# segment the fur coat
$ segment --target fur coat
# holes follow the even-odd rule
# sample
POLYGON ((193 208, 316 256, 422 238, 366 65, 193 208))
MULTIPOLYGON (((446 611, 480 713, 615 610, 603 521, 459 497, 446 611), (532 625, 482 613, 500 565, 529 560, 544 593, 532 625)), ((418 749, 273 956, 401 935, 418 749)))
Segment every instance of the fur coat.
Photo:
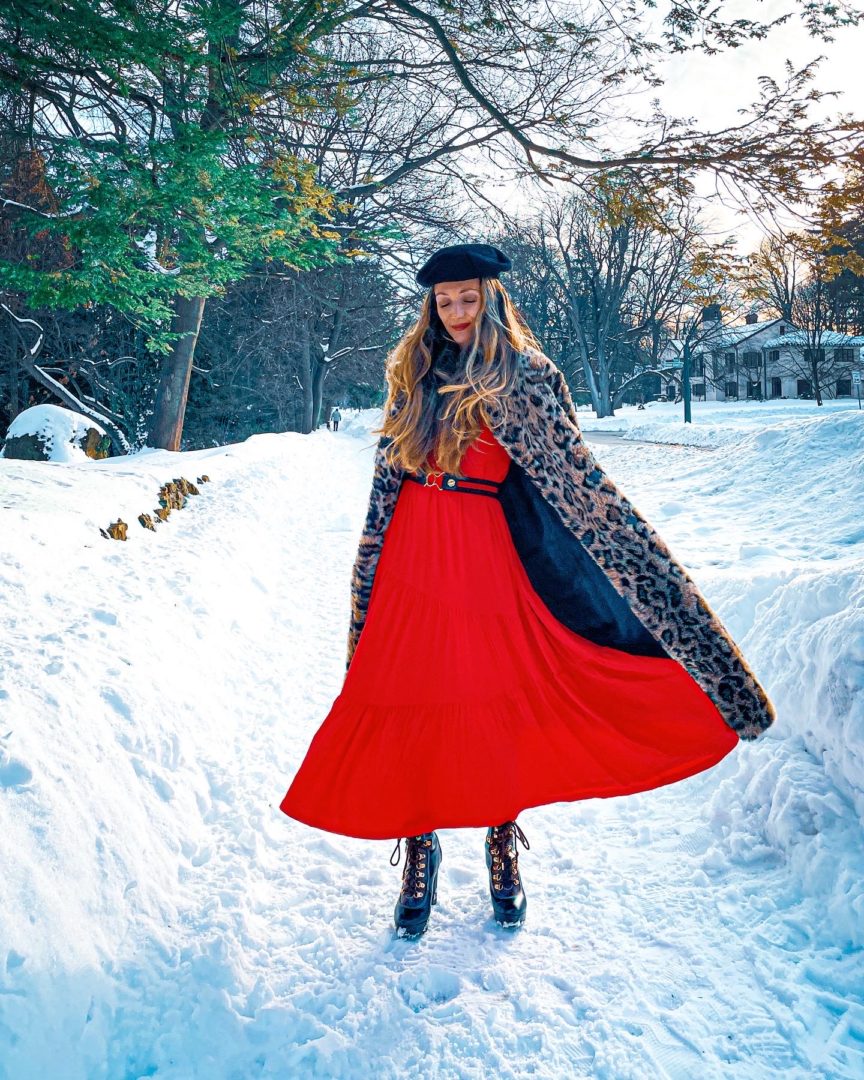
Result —
MULTIPOLYGON (((671 657, 685 668, 741 739, 754 740, 774 722, 774 708, 730 635, 663 540, 599 466, 582 438, 568 386, 559 368, 542 353, 520 353, 518 385, 505 401, 487 406, 489 426, 512 460, 499 494, 515 546, 535 590, 560 622, 595 642, 633 653, 671 657)), ((348 666, 363 628, 378 559, 402 482, 402 469, 386 462, 386 437, 380 438, 376 452, 369 507, 352 574, 348 666)))

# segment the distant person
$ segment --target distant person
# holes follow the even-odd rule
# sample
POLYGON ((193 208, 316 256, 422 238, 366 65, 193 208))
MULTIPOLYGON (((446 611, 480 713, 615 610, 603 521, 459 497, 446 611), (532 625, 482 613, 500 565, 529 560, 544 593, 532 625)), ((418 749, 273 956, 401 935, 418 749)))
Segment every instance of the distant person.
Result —
MULTIPOLYGON (((742 739, 754 740, 774 721, 773 706, 724 626, 661 538, 601 468, 582 438, 569 389, 498 278, 512 263, 497 247, 483 243, 451 245, 434 253, 416 276, 426 290, 419 315, 387 358, 388 388, 365 523, 351 577, 351 615, 345 680, 280 805, 286 815, 344 837, 396 840, 395 865, 406 837, 405 863, 394 918, 398 933, 423 934, 437 895, 442 849, 436 829, 487 826, 485 850, 492 914, 503 926, 522 923, 527 907, 515 845, 528 846, 516 816, 528 807, 639 792, 681 780, 720 762, 742 739)), ((334 858, 334 871, 349 906, 354 883, 371 879, 354 847, 334 858)), ((578 901, 577 872, 557 877, 555 904, 578 901)))
POLYGON ((339 423, 341 419, 341 413, 338 408, 334 408, 331 414, 331 420, 334 431, 338 431, 339 423))

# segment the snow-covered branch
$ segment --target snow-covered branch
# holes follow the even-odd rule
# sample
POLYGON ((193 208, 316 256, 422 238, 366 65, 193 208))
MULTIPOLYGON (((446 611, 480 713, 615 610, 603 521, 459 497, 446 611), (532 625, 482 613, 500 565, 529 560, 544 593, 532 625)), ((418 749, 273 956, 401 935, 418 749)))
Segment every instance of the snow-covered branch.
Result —
POLYGON ((0 302, 0 306, 16 324, 34 326, 38 332, 37 341, 20 358, 21 365, 33 378, 52 393, 64 404, 100 424, 109 434, 116 449, 125 454, 130 452, 131 444, 120 428, 100 409, 89 405, 55 378, 43 367, 36 363, 36 358, 43 348, 45 334, 44 329, 36 320, 17 316, 5 303, 0 302))
POLYGON ((18 325, 31 325, 37 328, 38 334, 36 341, 29 351, 29 354, 32 360, 38 355, 42 348, 44 343, 44 329, 39 323, 32 319, 24 318, 18 316, 6 305, 0 302, 0 306, 18 325))
POLYGON ((69 218, 81 213, 83 206, 79 206, 60 213, 55 213, 44 211, 32 206, 9 199, 1 199, 0 204, 4 209, 7 207, 15 207, 32 213, 47 219, 59 220, 69 218))
POLYGON ((159 274, 170 276, 174 276, 180 273, 181 267, 169 268, 164 267, 159 261, 156 254, 156 234, 154 230, 150 230, 143 238, 134 240, 135 244, 144 256, 147 269, 159 274))

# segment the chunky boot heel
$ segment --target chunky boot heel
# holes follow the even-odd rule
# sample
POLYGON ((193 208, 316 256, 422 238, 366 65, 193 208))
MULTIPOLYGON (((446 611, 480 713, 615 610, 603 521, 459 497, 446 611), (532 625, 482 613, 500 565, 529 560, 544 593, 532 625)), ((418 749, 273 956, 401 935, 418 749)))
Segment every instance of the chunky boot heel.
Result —
MULTIPOLYGON (((437 879, 442 858, 440 843, 435 832, 406 838, 406 855, 400 894, 394 910, 394 921, 398 932, 404 936, 417 937, 426 930, 432 907, 437 901, 437 879)), ((401 845, 400 838, 391 856, 391 865, 398 865, 401 845)))
POLYGON ((486 839, 486 864, 489 871, 490 894, 495 921, 504 926, 520 925, 526 917, 527 901, 521 881, 518 866, 517 839, 529 850, 530 846, 525 835, 514 820, 488 829, 486 839))

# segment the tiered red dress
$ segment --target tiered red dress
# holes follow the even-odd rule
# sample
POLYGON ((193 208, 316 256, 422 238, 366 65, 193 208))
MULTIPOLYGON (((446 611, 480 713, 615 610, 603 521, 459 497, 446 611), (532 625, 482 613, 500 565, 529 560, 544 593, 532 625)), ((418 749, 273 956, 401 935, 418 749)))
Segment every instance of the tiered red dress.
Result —
MULTIPOLYGON (((667 784, 713 766, 739 742, 709 697, 674 659, 634 655, 589 641, 557 621, 531 585, 514 545, 498 499, 403 482, 381 551, 364 626, 341 691, 315 737, 280 807, 287 814, 317 828, 355 837, 389 839, 451 827, 483 827, 514 819, 525 808, 547 803, 626 794, 667 784)), ((486 426, 462 457, 461 473, 500 482, 508 471, 509 455, 486 426)))

